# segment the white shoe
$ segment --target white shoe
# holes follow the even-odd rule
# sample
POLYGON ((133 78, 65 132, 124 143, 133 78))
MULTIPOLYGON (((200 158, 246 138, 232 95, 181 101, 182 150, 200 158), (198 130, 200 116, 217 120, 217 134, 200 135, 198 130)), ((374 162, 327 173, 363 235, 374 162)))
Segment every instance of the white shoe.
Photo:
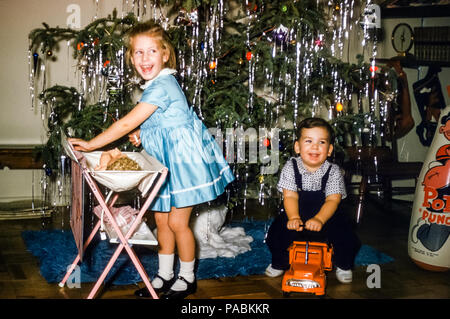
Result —
POLYGON ((352 270, 345 270, 341 269, 338 267, 336 267, 336 277, 340 283, 351 283, 352 281, 352 270))
POLYGON ((274 269, 270 263, 269 265, 265 270, 265 274, 270 277, 277 277, 283 275, 284 271, 285 270, 274 269))

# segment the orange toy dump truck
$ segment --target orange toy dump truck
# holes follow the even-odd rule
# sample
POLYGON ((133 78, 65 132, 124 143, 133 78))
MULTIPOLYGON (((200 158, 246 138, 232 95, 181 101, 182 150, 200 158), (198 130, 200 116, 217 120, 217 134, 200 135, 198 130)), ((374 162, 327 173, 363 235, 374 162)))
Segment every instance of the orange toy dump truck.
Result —
POLYGON ((331 259, 333 251, 326 243, 318 242, 298 241, 294 241, 289 248, 289 255, 290 269, 285 272, 282 282, 282 286, 283 296, 288 296, 290 292, 301 292, 312 293, 321 296, 325 295, 326 277, 325 271, 330 271, 332 268, 332 263, 331 259))

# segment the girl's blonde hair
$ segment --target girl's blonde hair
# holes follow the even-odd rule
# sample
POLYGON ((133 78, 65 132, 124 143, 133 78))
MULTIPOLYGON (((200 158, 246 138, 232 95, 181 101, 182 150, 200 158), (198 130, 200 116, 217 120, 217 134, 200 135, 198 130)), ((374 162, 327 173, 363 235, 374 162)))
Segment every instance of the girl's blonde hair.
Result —
POLYGON ((128 64, 132 66, 131 59, 133 49, 131 44, 133 38, 139 35, 146 35, 159 39, 162 49, 166 51, 169 55, 168 61, 165 63, 165 67, 175 69, 176 67, 176 61, 175 50, 171 42, 171 40, 168 34, 160 25, 150 21, 142 23, 139 23, 134 26, 127 32, 126 39, 127 49, 125 57, 128 64))

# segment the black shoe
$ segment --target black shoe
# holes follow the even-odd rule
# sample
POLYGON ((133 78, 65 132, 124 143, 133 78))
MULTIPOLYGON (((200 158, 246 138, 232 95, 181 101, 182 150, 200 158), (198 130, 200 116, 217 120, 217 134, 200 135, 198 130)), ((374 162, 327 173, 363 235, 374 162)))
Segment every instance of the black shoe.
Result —
MULTIPOLYGON (((161 293, 167 292, 173 284, 174 283, 176 278, 174 276, 171 280, 166 280, 157 274, 155 277, 157 277, 161 279, 163 283, 163 285, 159 288, 153 288, 156 294, 161 293)), ((147 298, 151 297, 151 296, 150 292, 146 286, 143 288, 139 289, 134 292, 135 296, 140 297, 147 298)))
POLYGON ((194 278, 194 282, 191 283, 181 276, 178 276, 177 280, 178 279, 179 279, 183 281, 187 284, 187 289, 185 290, 179 291, 175 291, 171 289, 166 293, 164 293, 161 297, 161 299, 183 299, 189 295, 195 293, 197 288, 197 283, 195 279, 194 278))

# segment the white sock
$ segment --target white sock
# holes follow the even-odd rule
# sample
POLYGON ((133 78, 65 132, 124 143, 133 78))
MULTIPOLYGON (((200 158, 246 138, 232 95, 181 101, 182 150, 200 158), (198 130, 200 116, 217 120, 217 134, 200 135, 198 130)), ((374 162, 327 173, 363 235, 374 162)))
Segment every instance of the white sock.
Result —
MULTIPOLYGON (((180 268, 179 275, 191 283, 195 281, 194 269, 195 263, 195 259, 189 262, 184 262, 180 260, 180 268)), ((171 289, 175 291, 182 291, 187 289, 187 285, 184 281, 177 279, 173 285, 172 285, 171 289)))
MULTIPOLYGON (((175 254, 158 254, 159 265, 158 274, 158 275, 162 277, 163 279, 168 280, 172 279, 174 275, 173 269, 174 259, 175 254)), ((161 288, 163 284, 163 282, 160 278, 156 277, 152 280, 152 284, 153 288, 161 288)))

